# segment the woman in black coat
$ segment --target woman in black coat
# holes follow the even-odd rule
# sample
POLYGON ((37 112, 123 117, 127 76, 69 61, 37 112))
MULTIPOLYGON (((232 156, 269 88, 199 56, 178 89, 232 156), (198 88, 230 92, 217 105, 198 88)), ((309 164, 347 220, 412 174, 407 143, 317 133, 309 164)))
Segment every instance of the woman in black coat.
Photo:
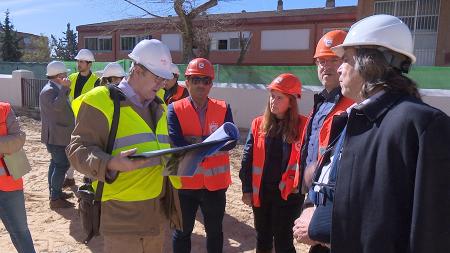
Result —
POLYGON ((403 74, 415 60, 410 32, 407 26, 395 17, 387 15, 376 15, 361 20, 353 26, 343 44, 332 49, 344 60, 338 71, 343 95, 359 102, 349 112, 344 141, 338 169, 334 195, 334 205, 332 213, 331 242, 331 252, 397 253, 402 252, 450 252, 450 119, 445 113, 422 102, 415 83, 403 74))

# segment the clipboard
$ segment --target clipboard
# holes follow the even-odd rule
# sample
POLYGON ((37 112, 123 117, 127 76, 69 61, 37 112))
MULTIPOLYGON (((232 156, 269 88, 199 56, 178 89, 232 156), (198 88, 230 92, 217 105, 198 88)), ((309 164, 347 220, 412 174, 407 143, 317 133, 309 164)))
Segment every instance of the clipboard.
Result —
POLYGON ((3 158, 6 165, 8 171, 11 176, 16 180, 20 178, 26 174, 31 171, 31 167, 26 155, 25 151, 21 148, 20 150, 14 153, 9 155, 5 154, 3 158))
POLYGON ((195 150, 201 148, 206 148, 210 146, 213 146, 219 143, 228 142, 237 141, 230 137, 225 138, 211 141, 197 143, 181 147, 169 148, 170 149, 157 150, 148 152, 144 152, 139 154, 134 154, 127 157, 131 159, 149 158, 171 154, 182 154, 189 151, 195 150))

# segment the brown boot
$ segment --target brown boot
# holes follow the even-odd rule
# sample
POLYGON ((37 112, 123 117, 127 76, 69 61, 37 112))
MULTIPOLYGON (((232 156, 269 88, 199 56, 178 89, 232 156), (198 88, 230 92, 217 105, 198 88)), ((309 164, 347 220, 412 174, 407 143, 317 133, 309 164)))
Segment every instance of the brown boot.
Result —
POLYGON ((62 188, 66 188, 68 187, 75 186, 75 182, 74 178, 65 178, 65 180, 64 180, 62 188))
POLYGON ((50 200, 50 209, 51 209, 68 208, 74 207, 74 205, 73 203, 66 200, 67 199, 60 198, 55 200, 50 200))

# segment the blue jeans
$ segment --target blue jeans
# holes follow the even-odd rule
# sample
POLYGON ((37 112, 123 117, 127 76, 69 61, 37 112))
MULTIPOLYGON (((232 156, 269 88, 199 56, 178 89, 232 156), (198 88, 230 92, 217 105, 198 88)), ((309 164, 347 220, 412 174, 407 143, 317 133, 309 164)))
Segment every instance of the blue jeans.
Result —
POLYGON ((179 190, 179 196, 182 214, 183 227, 183 231, 175 230, 173 237, 173 253, 189 253, 191 250, 191 235, 193 230, 196 214, 199 206, 203 215, 207 239, 207 253, 221 253, 223 250, 223 240, 222 223, 225 211, 226 197, 226 189, 215 191, 209 191, 205 189, 199 190, 179 190))
POLYGON ((70 166, 68 159, 65 152, 65 146, 47 144, 47 149, 51 156, 48 174, 48 180, 50 195, 51 200, 55 200, 60 198, 62 191, 62 187, 65 177, 65 175, 70 166))
POLYGON ((0 191, 0 217, 3 223, 10 235, 12 241, 16 249, 20 253, 33 253, 35 252, 31 235, 28 227, 26 214, 24 202, 24 197, 23 190, 16 191, 0 191))

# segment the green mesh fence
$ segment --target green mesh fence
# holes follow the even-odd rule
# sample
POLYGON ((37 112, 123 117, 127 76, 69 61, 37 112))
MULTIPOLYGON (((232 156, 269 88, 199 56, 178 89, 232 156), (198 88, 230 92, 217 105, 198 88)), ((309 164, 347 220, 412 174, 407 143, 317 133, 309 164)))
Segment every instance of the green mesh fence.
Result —
MULTIPOLYGON (((288 72, 297 75, 305 86, 321 86, 317 76, 316 66, 246 66, 224 65, 214 65, 216 75, 215 82, 220 83, 234 83, 257 84, 268 84, 279 74, 288 72)), ((450 90, 450 67, 440 67, 416 66, 411 69, 408 76, 418 83, 419 88, 426 89, 443 89, 450 90)), ((12 71, 18 69, 26 69, 34 72, 36 78, 40 78, 45 79, 46 67, 47 63, 20 63, 0 62, 0 74, 11 74, 12 71)), ((98 71, 103 69, 109 62, 93 62, 92 71, 98 71)), ((68 69, 70 69, 71 73, 76 72, 76 61, 67 61, 65 63, 68 69)), ((131 65, 131 61, 127 59, 118 61, 127 72, 131 65)), ((180 80, 184 81, 184 74, 187 64, 178 64, 181 74, 180 80)))

